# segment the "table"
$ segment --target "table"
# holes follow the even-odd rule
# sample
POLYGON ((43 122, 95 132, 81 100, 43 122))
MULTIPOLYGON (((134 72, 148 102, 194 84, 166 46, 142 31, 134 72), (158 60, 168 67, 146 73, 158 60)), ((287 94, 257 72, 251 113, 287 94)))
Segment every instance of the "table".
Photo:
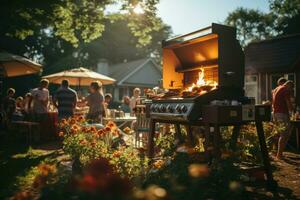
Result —
POLYGON ((296 134, 296 142, 297 150, 300 150, 299 147, 300 146, 299 142, 300 144, 299 137, 300 121, 300 120, 291 120, 291 131, 290 129, 291 133, 295 128, 296 134))
POLYGON ((33 127, 39 127, 40 125, 40 124, 36 122, 24 121, 12 121, 12 124, 18 126, 20 128, 27 128, 28 131, 27 142, 30 146, 32 143, 33 131, 33 127))
POLYGON ((58 112, 54 112, 48 112, 47 115, 47 119, 45 121, 41 121, 41 132, 43 132, 44 136, 43 134, 44 138, 42 139, 50 140, 55 138, 57 133, 58 117, 58 112))
POLYGON ((117 124, 117 126, 121 129, 125 128, 126 125, 130 123, 130 124, 138 118, 134 117, 130 116, 131 117, 125 117, 109 118, 103 118, 103 124, 105 124, 110 121, 112 121, 117 124))

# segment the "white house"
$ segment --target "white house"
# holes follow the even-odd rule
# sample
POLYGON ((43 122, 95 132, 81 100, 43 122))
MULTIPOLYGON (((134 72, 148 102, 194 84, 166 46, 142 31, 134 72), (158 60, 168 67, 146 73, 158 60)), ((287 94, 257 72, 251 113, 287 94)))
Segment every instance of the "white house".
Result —
POLYGON ((102 74, 107 75, 117 80, 115 84, 110 86, 105 86, 105 92, 113 95, 115 101, 121 101, 124 95, 132 96, 132 92, 134 88, 139 87, 142 91, 146 88, 152 88, 160 85, 162 77, 162 71, 160 65, 156 64, 154 60, 150 58, 143 59, 127 62, 109 66, 108 62, 104 60, 100 60, 97 66, 97 72, 102 74))

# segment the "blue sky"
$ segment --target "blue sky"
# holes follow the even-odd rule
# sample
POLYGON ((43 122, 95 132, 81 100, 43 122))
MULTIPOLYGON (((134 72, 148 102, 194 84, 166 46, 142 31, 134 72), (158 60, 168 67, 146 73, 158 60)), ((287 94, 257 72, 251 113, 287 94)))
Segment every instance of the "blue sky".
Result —
POLYGON ((171 26, 175 35, 187 33, 208 26, 213 22, 218 23, 218 22, 222 23, 230 12, 234 10, 238 7, 252 8, 260 10, 266 12, 268 11, 268 0, 160 0, 158 7, 158 13, 165 23, 171 26))

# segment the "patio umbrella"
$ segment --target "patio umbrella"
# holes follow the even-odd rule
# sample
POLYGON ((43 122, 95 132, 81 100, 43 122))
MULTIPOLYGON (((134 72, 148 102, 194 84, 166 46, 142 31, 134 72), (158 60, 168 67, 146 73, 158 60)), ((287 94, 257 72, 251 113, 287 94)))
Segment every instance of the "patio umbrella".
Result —
POLYGON ((39 64, 24 57, 12 54, 5 52, 0 52, 0 78, 1 76, 8 77, 12 77, 26 75, 38 73, 42 71, 42 65, 39 64))
POLYGON ((42 78, 49 80, 49 82, 56 84, 61 84, 61 81, 65 79, 68 80, 70 85, 77 86, 89 86, 92 81, 99 81, 104 85, 106 85, 111 84, 115 82, 115 79, 109 77, 82 67, 81 68, 77 68, 69 70, 64 71, 50 75, 45 76, 42 78))

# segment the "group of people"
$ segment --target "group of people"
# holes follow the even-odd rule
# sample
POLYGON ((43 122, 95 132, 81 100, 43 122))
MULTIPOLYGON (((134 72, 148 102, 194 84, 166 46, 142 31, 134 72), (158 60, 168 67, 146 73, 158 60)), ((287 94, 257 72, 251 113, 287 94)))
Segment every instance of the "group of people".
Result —
POLYGON ((134 89, 132 97, 126 96, 123 97, 123 101, 120 105, 115 103, 111 94, 103 94, 103 91, 101 82, 95 81, 90 83, 89 90, 89 95, 79 101, 78 98, 77 92, 69 87, 69 80, 63 80, 58 90, 53 95, 51 99, 48 88, 49 81, 44 79, 40 81, 39 87, 32 90, 23 97, 14 98, 16 91, 12 88, 8 89, 7 94, 2 103, 2 109, 6 115, 5 117, 7 122, 13 120, 17 113, 21 114, 24 119, 38 121, 45 121, 47 118, 49 105, 52 104, 57 110, 59 119, 67 118, 73 116, 77 106, 88 106, 89 108, 86 118, 95 121, 101 121, 101 118, 107 114, 107 110, 112 109, 118 109, 124 112, 133 114, 135 109, 136 105, 140 103, 140 97, 141 91, 138 87, 134 89))
POLYGON ((295 107, 293 104, 293 100, 294 98, 293 93, 294 83, 291 81, 287 80, 284 78, 280 78, 277 82, 277 86, 272 92, 272 102, 273 120, 276 125, 279 125, 275 127, 275 128, 280 132, 276 157, 278 159, 282 159, 283 157, 283 152, 286 146, 289 139, 291 133, 290 126, 290 118, 293 113, 295 109, 295 107))

